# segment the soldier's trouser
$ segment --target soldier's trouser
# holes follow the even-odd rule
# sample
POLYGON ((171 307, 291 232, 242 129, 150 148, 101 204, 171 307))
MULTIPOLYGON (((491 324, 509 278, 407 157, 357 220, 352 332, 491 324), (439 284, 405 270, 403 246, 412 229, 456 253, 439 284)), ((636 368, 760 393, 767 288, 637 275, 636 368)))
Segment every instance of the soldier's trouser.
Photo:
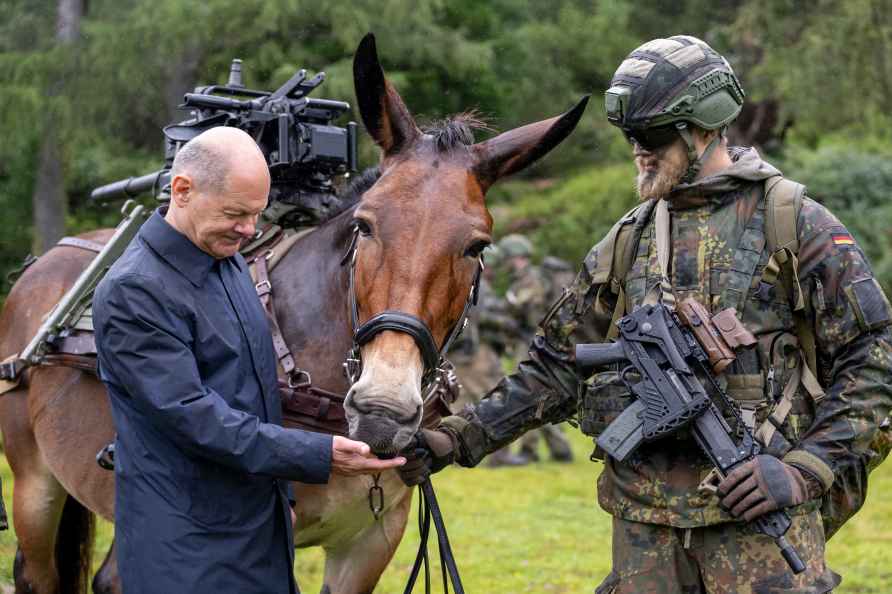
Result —
POLYGON ((793 523, 786 536, 806 564, 806 571, 797 576, 790 570, 772 539, 756 533, 749 527, 735 523, 686 530, 666 526, 640 523, 613 518, 612 571, 597 589, 595 594, 775 594, 791 592, 798 594, 819 594, 831 591, 842 579, 827 567, 824 560, 824 534, 819 512, 792 516, 793 523))
POLYGON ((570 444, 568 440, 564 434, 561 426, 554 424, 547 424, 537 429, 529 431, 522 437, 521 444, 521 451, 526 453, 535 454, 539 443, 540 435, 545 437, 546 443, 552 457, 559 459, 568 459, 572 457, 572 452, 570 444))

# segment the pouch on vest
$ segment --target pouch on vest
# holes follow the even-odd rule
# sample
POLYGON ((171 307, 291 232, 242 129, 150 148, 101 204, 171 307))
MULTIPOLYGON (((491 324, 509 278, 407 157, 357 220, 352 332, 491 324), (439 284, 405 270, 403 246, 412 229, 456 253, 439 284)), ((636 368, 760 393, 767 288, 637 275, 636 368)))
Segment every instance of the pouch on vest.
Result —
MULTIPOLYGON (((628 388, 617 371, 605 371, 594 375, 590 380, 580 383, 580 393, 577 412, 580 430, 586 435, 596 439, 634 400, 628 388)), ((598 459, 603 459, 603 451, 599 457, 597 449, 594 456, 598 459)), ((629 379, 634 382, 634 378, 629 379)))

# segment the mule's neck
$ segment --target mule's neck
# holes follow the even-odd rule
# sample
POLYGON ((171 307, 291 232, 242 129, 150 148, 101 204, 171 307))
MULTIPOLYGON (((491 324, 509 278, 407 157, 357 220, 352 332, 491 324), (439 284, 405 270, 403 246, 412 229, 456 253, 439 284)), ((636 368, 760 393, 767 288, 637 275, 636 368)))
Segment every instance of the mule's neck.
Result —
POLYGON ((342 265, 341 261, 349 246, 352 235, 351 223, 354 209, 351 208, 308 234, 297 242, 274 270, 271 279, 274 289, 276 313, 286 341, 294 356, 298 367, 310 373, 314 386, 345 394, 349 387, 342 365, 352 344, 352 327, 349 309, 349 264, 342 265))

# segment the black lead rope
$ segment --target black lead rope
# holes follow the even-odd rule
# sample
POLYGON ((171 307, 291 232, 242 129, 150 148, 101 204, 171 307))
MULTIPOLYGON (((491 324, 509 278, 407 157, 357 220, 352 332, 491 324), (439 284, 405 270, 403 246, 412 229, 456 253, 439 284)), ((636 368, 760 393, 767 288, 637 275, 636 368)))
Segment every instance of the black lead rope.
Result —
POLYGON ((430 524, 432 519, 437 533, 438 545, 440 556, 444 593, 449 594, 448 582, 451 582, 455 594, 465 594, 458 572, 457 566, 451 548, 443 519, 430 478, 419 485, 420 496, 419 505, 419 519, 420 542, 419 547, 404 594, 411 594, 423 564, 425 571, 425 594, 430 594, 430 573, 427 543, 430 532, 430 524))

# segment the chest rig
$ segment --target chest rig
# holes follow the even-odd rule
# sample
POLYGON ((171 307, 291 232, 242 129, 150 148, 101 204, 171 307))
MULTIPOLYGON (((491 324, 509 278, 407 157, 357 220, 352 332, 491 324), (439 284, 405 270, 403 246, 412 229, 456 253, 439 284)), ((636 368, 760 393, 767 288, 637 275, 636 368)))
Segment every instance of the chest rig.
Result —
MULTIPOLYGON (((734 306, 744 324, 758 337, 758 345, 723 375, 726 389, 739 406, 744 420, 767 450, 779 456, 790 450, 814 419, 814 408, 825 395, 815 375, 816 362, 814 336, 807 318, 808 303, 798 278, 798 239, 796 223, 805 188, 778 175, 767 179, 750 218, 730 236, 721 238, 729 248, 721 262, 711 262, 700 250, 696 254, 699 279, 675 288, 668 274, 672 236, 666 203, 648 201, 636 207, 611 229, 604 243, 613 253, 598 260, 602 270, 595 271, 593 281, 602 283, 615 297, 613 322, 643 303, 660 300, 668 304, 692 295, 714 312, 734 306)), ((583 429, 597 434, 626 403, 611 375, 606 374, 600 379, 609 385, 596 392, 609 395, 600 404, 581 402, 588 418, 596 421, 583 429)), ((615 339, 616 325, 612 322, 606 338, 615 339)), ((732 210, 723 216, 737 216, 732 210)), ((707 224, 701 220, 688 225, 707 224)))

